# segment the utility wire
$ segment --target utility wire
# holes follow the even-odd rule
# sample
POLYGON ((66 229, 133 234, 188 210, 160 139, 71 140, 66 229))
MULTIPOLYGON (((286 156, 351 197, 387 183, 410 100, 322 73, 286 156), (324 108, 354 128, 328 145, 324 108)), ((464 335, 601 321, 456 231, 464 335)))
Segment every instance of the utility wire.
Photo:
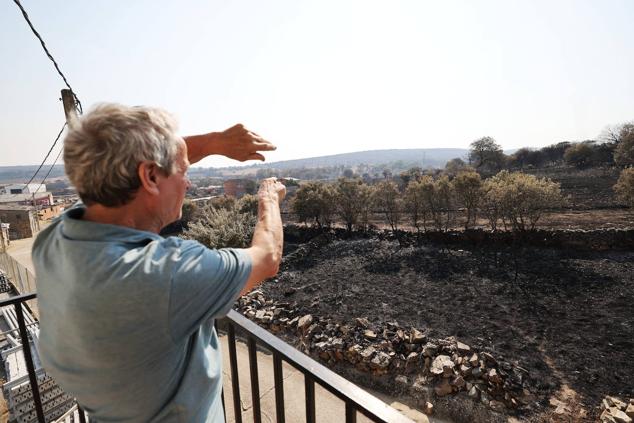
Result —
POLYGON ((81 103, 79 99, 70 85, 67 79, 60 69, 58 64, 49 51, 45 43, 40 35, 31 22, 29 17, 26 11, 21 4, 19 0, 13 0, 16 5, 18 6, 30 28, 34 34, 40 42, 46 54, 53 64, 58 73, 62 78, 64 82, 69 89, 73 95, 77 107, 78 107, 80 114, 83 113, 81 103))
MULTIPOLYGON (((38 32, 33 25, 28 14, 20 2, 20 0, 13 0, 20 10, 24 18, 32 31, 39 41, 46 54, 53 64, 57 72, 61 77, 73 96, 76 108, 78 109, 80 114, 83 113, 81 102, 68 81, 66 77, 61 70, 57 62, 48 49, 46 44, 38 32)), ((64 123, 55 140, 41 163, 26 185, 30 184, 35 178, 44 165, 49 156, 60 138, 67 124, 64 123)), ((37 192, 44 183, 50 174, 60 156, 63 149, 62 148, 36 191, 37 192)))
MULTIPOLYGON (((30 179, 26 184, 27 187, 35 178, 41 169, 44 165, 50 154, 60 138, 67 124, 65 122, 48 152, 41 163, 38 168, 30 179)), ((47 175, 50 174, 50 169, 47 175)))
POLYGON ((59 158, 63 150, 63 146, 58 153, 53 163, 50 167, 46 175, 45 175, 37 189, 36 188, 35 192, 36 194, 39 190, 41 188, 53 169, 59 158))

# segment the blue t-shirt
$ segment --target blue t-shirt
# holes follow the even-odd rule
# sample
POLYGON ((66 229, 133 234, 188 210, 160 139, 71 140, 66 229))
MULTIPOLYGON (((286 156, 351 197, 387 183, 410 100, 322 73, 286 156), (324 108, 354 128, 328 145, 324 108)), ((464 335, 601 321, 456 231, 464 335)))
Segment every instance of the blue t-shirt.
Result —
POLYGON ((197 242, 174 237, 164 238, 156 234, 120 226, 95 223, 80 219, 86 209, 79 207, 70 210, 38 235, 33 247, 33 261, 36 269, 40 327, 39 350, 45 369, 67 393, 75 396, 94 421, 106 422, 223 422, 224 418, 220 397, 222 386, 222 361, 219 343, 213 324, 214 318, 227 314, 251 274, 251 260, 246 250, 233 249, 211 250, 197 242))

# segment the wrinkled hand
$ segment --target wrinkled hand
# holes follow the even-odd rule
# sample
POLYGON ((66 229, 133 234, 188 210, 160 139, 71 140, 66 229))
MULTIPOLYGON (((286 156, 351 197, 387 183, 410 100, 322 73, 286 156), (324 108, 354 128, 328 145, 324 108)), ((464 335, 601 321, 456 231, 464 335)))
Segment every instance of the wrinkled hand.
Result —
POLYGON ((240 161, 255 160, 265 161, 264 156, 257 151, 272 151, 276 150, 276 146, 254 133, 247 130, 242 124, 238 124, 220 133, 223 155, 229 158, 240 161))
POLYGON ((285 197, 286 193, 286 187, 274 177, 262 180, 258 192, 258 199, 264 199, 269 198, 274 199, 281 203, 285 197))

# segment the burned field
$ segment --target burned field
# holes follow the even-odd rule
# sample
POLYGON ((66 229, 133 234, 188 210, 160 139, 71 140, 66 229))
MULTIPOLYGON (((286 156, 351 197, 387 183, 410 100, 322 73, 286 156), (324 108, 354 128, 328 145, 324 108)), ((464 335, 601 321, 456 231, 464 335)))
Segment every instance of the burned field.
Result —
MULTIPOLYGON (((358 319, 366 319, 377 332, 396 324, 403 328, 416 328, 431 340, 452 337, 478 351, 526 370, 533 401, 521 400, 515 410, 502 407, 503 411, 531 419, 549 412, 549 399, 560 399, 567 406, 560 410, 562 419, 577 415, 578 420, 592 421, 598 416, 601 400, 607 395, 634 398, 634 252, 579 252, 568 249, 550 249, 534 247, 494 247, 447 246, 413 242, 399 242, 388 235, 376 233, 354 238, 331 234, 321 235, 306 243, 287 243, 283 268, 278 278, 262 285, 262 293, 274 304, 284 304, 297 316, 311 315, 315 318, 352 325, 358 319)), ((285 337, 299 346, 304 342, 298 332, 287 331, 285 337)))

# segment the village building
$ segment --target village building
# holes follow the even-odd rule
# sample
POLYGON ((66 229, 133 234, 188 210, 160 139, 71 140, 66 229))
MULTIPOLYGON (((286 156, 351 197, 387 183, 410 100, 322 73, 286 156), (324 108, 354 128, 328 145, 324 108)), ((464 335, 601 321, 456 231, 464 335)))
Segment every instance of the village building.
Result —
POLYGON ((247 192, 248 179, 231 179, 224 181, 223 186, 225 195, 237 198, 240 198, 246 194, 247 192))
POLYGON ((0 204, 0 222, 3 224, 9 224, 8 233, 10 240, 13 240, 32 237, 40 230, 40 226, 37 211, 34 207, 30 206, 16 205, 4 205, 0 204))

